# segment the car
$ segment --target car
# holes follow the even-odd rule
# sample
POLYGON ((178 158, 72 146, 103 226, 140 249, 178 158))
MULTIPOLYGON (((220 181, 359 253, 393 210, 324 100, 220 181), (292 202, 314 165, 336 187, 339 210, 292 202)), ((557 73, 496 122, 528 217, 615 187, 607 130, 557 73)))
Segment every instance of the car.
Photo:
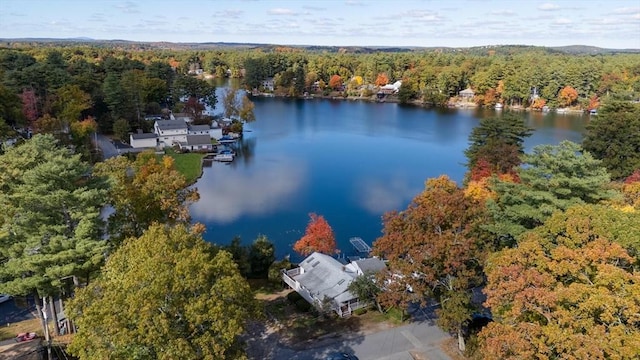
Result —
POLYGON ((341 352, 336 352, 328 355, 326 359, 329 360, 359 360, 355 355, 347 353, 341 352))
POLYGON ((3 303, 11 299, 11 296, 3 294, 0 294, 0 303, 3 303))

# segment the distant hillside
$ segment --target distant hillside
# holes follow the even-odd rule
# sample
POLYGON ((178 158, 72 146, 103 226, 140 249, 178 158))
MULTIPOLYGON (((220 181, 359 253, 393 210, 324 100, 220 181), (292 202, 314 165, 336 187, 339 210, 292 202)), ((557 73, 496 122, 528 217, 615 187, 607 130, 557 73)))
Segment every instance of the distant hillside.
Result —
POLYGON ((626 53, 640 53, 640 49, 608 49, 583 45, 576 45, 557 47, 545 47, 522 45, 492 45, 472 47, 397 47, 375 46, 329 46, 307 45, 289 45, 246 43, 222 42, 188 43, 160 42, 140 42, 116 39, 110 40, 97 40, 85 37, 76 38, 26 38, 0 39, 0 47, 35 46, 39 45, 52 46, 89 46, 140 49, 200 50, 217 49, 263 49, 267 52, 285 48, 296 49, 313 52, 348 53, 364 53, 387 52, 393 53, 423 51, 433 51, 447 53, 466 53, 478 55, 485 55, 489 52, 505 55, 534 50, 539 50, 551 53, 563 53, 579 55, 588 55, 626 53))

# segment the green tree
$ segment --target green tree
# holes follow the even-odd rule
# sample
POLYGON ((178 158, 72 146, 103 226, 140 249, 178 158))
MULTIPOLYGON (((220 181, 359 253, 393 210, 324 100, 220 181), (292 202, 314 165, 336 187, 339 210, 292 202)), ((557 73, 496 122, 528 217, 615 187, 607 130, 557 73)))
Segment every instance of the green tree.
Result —
POLYGON ((497 199, 488 203, 495 222, 486 228, 510 243, 526 230, 542 225, 551 214, 578 204, 592 204, 611 198, 614 194, 609 188, 609 176, 599 160, 593 158, 590 153, 583 151, 579 145, 569 141, 563 141, 557 146, 541 145, 534 148, 532 153, 523 156, 523 166, 516 171, 521 182, 496 181, 493 188, 497 195, 497 199))
POLYGON ((375 280, 376 274, 372 272, 366 272, 362 275, 355 278, 349 285, 348 290, 353 294, 362 302, 373 303, 376 307, 379 312, 383 313, 382 307, 379 301, 378 302, 378 297, 382 290, 375 280))
POLYGON ((55 116, 63 121, 63 123, 69 126, 73 123, 81 120, 83 111, 90 109, 92 106, 90 95, 81 90, 79 86, 66 84, 56 91, 54 108, 56 109, 55 116))
POLYGON ((215 92, 215 86, 204 80, 189 76, 178 76, 175 80, 173 84, 174 96, 179 99, 184 97, 188 98, 192 97, 211 107, 214 108, 216 104, 217 100, 215 92))
POLYGON ((484 159, 493 167, 495 172, 503 174, 512 172, 514 167, 520 164, 520 157, 524 152, 524 140, 531 135, 532 129, 526 125, 523 118, 519 116, 511 114, 504 114, 504 115, 496 117, 482 119, 478 125, 472 131, 469 137, 469 148, 464 152, 468 160, 467 167, 471 170, 475 167, 480 159, 484 159))
POLYGON ((249 250, 249 260, 252 277, 257 278, 267 278, 268 274, 269 268, 275 260, 275 245, 264 235, 259 235, 258 237, 251 246, 249 250))
POLYGON ((627 230, 627 226, 636 224, 627 223, 626 215, 618 211, 619 217, 600 206, 581 205, 557 212, 540 227, 524 234, 517 247, 503 250, 490 257, 486 265, 487 285, 484 291, 487 295, 486 306, 490 307, 495 320, 480 332, 482 353, 485 359, 561 358, 584 359, 636 359, 640 351, 640 330, 638 316, 640 312, 640 273, 631 265, 638 260, 630 256, 619 241, 622 237, 638 242, 637 236, 627 230))
POLYGON ((116 246, 126 238, 140 236, 154 222, 173 224, 190 222, 188 207, 190 203, 198 199, 197 189, 189 188, 184 176, 175 169, 173 159, 167 155, 161 159, 157 158, 153 151, 140 153, 133 162, 122 156, 111 158, 95 166, 95 173, 108 178, 111 185, 108 196, 108 202, 116 211, 108 217, 108 226, 111 242, 116 246))
POLYGON ((240 275, 228 252, 220 251, 212 255, 209 244, 198 234, 191 232, 183 225, 172 227, 157 224, 150 227, 142 237, 128 239, 122 247, 112 254, 99 277, 87 287, 79 290, 68 306, 68 313, 79 329, 68 349, 81 359, 240 359, 245 357, 238 337, 244 332, 246 322, 257 315, 255 301, 248 284, 240 275))
POLYGON ((230 253, 240 272, 243 277, 248 277, 251 273, 250 249, 246 246, 242 245, 240 236, 235 236, 232 241, 228 246, 223 247, 223 249, 230 253))
POLYGON ((127 120, 123 118, 118 118, 113 124, 112 130, 115 138, 120 140, 123 141, 129 141, 130 124, 127 120))
POLYGON ((601 108, 597 117, 593 117, 588 125, 583 144, 584 148, 602 161, 603 165, 607 168, 613 179, 621 179, 630 175, 640 167, 640 123, 640 105, 624 102, 614 102, 601 108))
POLYGON ((108 248, 103 238, 103 222, 100 217, 100 212, 105 203, 106 181, 92 174, 90 165, 82 161, 79 155, 70 153, 68 149, 59 146, 52 135, 35 135, 33 138, 18 146, 13 147, 0 157, 0 230, 0 293, 14 295, 32 295, 43 298, 59 293, 64 278, 76 276, 87 281, 101 266, 108 248))

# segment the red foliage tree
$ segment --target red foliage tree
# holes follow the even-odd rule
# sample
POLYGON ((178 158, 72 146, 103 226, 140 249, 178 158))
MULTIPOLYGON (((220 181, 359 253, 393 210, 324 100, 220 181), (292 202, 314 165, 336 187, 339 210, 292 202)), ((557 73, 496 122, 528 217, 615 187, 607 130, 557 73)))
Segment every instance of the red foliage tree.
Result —
POLYGON ((29 88, 25 88, 20 96, 23 104, 22 109, 23 114, 25 117, 29 125, 32 126, 34 122, 38 119, 37 100, 34 89, 29 88))
POLYGON ((333 75, 330 79, 329 83, 329 87, 330 87, 337 90, 342 84, 342 78, 338 75, 333 75))
POLYGON ((636 182, 640 182, 640 169, 638 169, 623 181, 626 184, 631 184, 636 182))
POLYGON ((310 219, 306 229, 305 235, 296 242, 293 247, 294 251, 295 251, 303 256, 306 256, 314 252, 318 252, 326 254, 332 254, 337 253, 335 238, 332 228, 328 223, 323 216, 313 213, 309 213, 310 219))

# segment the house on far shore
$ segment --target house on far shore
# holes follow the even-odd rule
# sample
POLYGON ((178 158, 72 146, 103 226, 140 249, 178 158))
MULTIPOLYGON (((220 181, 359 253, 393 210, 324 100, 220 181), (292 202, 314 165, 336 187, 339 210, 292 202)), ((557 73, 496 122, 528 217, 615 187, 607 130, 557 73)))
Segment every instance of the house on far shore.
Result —
POLYGON ((358 298, 348 290, 349 285, 358 277, 369 271, 378 272, 387 267, 380 258, 370 258, 357 260, 344 264, 332 257, 318 252, 314 252, 302 261, 297 268, 282 271, 282 277, 285 283, 301 295, 304 299, 317 308, 322 307, 327 300, 331 308, 341 317, 349 317, 354 310, 367 306, 368 302, 360 302, 358 298))
POLYGON ((378 93, 385 94, 383 95, 397 94, 402 84, 402 80, 398 80, 392 84, 388 84, 381 87, 380 88, 378 93))
POLYGON ((461 100, 464 101, 468 102, 472 101, 475 94, 473 90, 470 88, 466 88, 466 89, 461 91, 458 93, 461 100))

